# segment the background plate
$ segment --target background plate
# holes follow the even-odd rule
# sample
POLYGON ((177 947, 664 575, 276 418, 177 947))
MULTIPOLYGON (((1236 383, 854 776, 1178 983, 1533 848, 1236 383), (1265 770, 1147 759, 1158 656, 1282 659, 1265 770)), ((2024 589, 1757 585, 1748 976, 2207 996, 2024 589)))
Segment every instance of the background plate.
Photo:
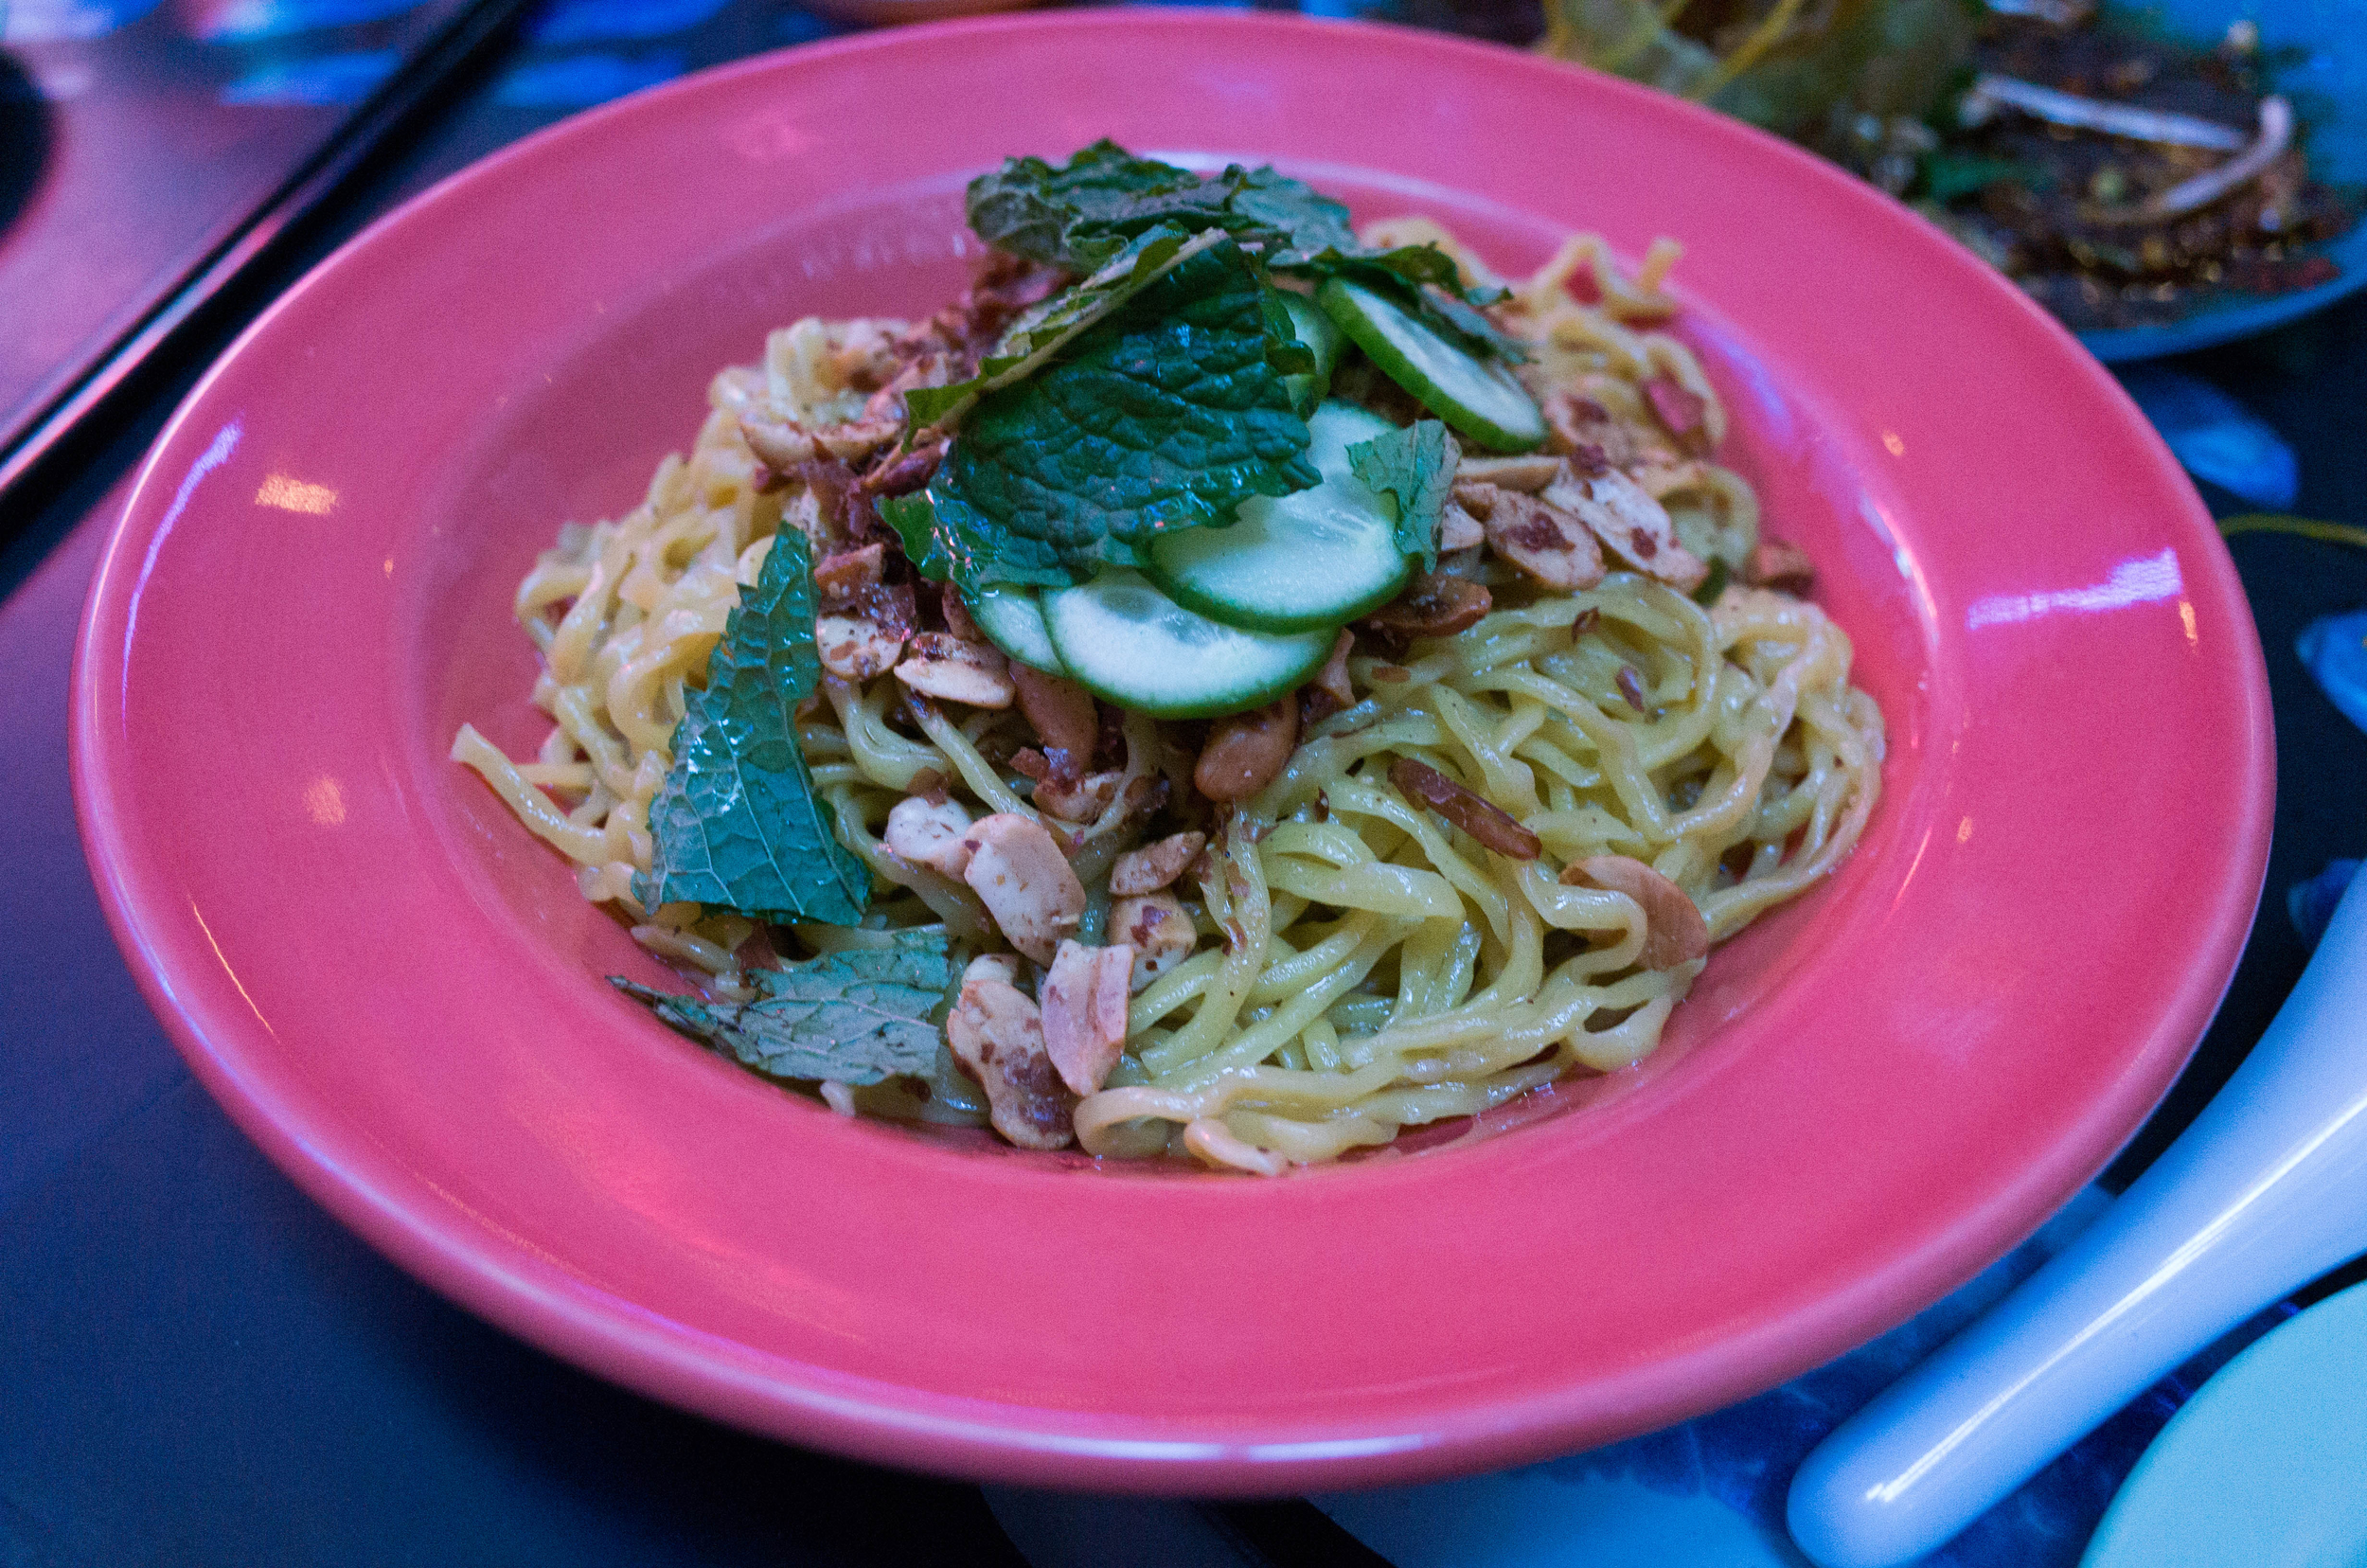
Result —
MULTIPOLYGON (((2318 178, 2355 187, 2367 184, 2367 53, 2358 44, 2367 37, 2367 0, 2157 0, 2132 9, 2185 38, 2208 43, 2223 35, 2231 23, 2247 17, 2257 23, 2265 47, 2297 56, 2274 76, 2277 88, 2292 97, 2308 122, 2308 150, 2313 172, 2318 178)), ((2173 324, 2082 333, 2081 342, 2109 364, 2179 354, 2269 330, 2327 306, 2367 282, 2367 221, 2325 248, 2340 276, 2314 288, 2269 297, 2232 295, 2173 324)))

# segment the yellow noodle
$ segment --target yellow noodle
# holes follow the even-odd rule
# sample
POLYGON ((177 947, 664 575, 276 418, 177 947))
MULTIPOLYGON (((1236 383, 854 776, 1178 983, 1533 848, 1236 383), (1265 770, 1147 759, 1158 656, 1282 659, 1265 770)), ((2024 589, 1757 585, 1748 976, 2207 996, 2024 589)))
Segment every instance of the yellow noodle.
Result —
MULTIPOLYGON (((1826 875, 1858 839, 1879 793, 1882 715, 1850 682, 1850 641, 1812 604, 1763 590, 1729 589, 1712 608, 1626 571, 1573 596, 1539 593, 1498 560, 1468 567, 1498 595, 1494 611, 1465 633, 1348 662, 1356 702, 1306 732, 1283 775, 1222 824, 1197 887, 1200 948, 1130 999, 1126 1054, 1103 1089, 1076 1106, 1075 1133, 1088 1152, 1121 1157, 1181 1150, 1210 1164, 1270 1175, 1390 1140, 1403 1127, 1482 1112, 1573 1069, 1615 1070, 1649 1053, 1702 963, 1644 970, 1645 911, 1625 894, 1559 881, 1563 865, 1591 855, 1622 854, 1650 864, 1694 899, 1717 940, 1826 875), (1510 860, 1397 793, 1388 767, 1404 757, 1476 789, 1538 835, 1540 858, 1510 860)), ((722 371, 691 451, 661 462, 641 503, 616 520, 566 527, 520 585, 515 604, 545 664, 532 696, 554 728, 532 760, 515 764, 464 725, 452 755, 479 772, 530 829, 577 862, 584 897, 617 906, 638 940, 734 993, 745 918, 687 904, 643 912, 632 885, 650 864, 649 810, 670 764, 670 736, 734 606, 780 528, 820 529, 816 499, 794 478, 783 486, 747 448, 736 415, 760 400, 816 427, 860 417, 866 394, 850 374, 899 324, 805 320, 770 335, 760 365, 722 371)), ((1590 398, 1643 452, 1637 480, 1663 502, 1684 546, 1739 568, 1758 539, 1759 506, 1747 481, 1661 431, 1644 384, 1664 377, 1701 399, 1709 451, 1726 435, 1728 413, 1691 348, 1663 330, 1674 243, 1657 242, 1637 274, 1623 274, 1599 236, 1576 235, 1512 292, 1498 318, 1531 346, 1531 389, 1590 398), (1581 273, 1594 285, 1588 304, 1567 287, 1581 273)), ((966 884, 892 857, 878 837, 888 812, 926 770, 970 811, 1039 815, 1030 786, 1001 760, 1033 739, 1016 715, 911 704, 891 673, 860 683, 827 677, 798 733, 838 835, 879 880, 867 931, 799 926, 810 947, 881 941, 892 921, 940 922, 966 953, 1002 945, 987 910, 966 884)), ((1060 823, 1100 919, 1110 864, 1142 829, 1137 793, 1162 776, 1181 794, 1193 757, 1162 724, 1129 714, 1122 768, 1093 822, 1060 823)), ((832 1102, 873 1114, 980 1123, 985 1099, 943 1050, 931 1076, 841 1093, 832 1102)), ((1367 231, 1375 243, 1438 242, 1481 285, 1498 277, 1433 222, 1405 217, 1367 231)))

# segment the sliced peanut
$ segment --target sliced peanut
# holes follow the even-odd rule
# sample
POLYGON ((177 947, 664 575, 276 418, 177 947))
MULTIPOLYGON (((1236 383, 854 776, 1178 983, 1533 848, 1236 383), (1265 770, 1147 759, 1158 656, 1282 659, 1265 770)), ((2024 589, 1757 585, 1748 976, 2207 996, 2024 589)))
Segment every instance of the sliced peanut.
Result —
POLYGON ((1442 509, 1438 547, 1443 555, 1475 547, 1483 542, 1485 537, 1483 526, 1464 506, 1451 501, 1442 509))
POLYGON ((1223 719, 1214 726, 1194 769, 1194 784, 1201 794, 1214 801, 1236 801, 1255 795, 1282 773, 1296 744, 1299 710, 1294 693, 1284 697, 1260 708, 1223 719))
POLYGON ((1137 954, 1130 945, 1093 947, 1067 939, 1060 944, 1041 989, 1042 1030, 1046 1049, 1063 1082, 1079 1096, 1098 1092, 1121 1054, 1127 1031, 1129 981, 1137 954))
POLYGON ((831 334, 835 339, 826 351, 823 362, 828 370, 827 380, 839 387, 868 391, 896 371, 900 362, 897 338, 902 323, 877 318, 863 317, 845 321, 831 334))
POLYGON ((1005 655, 984 643, 968 642, 947 633, 924 633, 912 636, 906 655, 895 668, 898 679, 913 690, 928 696, 984 708, 1006 708, 1014 703, 1015 689, 1005 655))
POLYGON ((899 801, 890 811, 883 837, 887 849, 906 863, 925 866, 955 879, 963 877, 970 856, 965 834, 972 823, 968 811, 957 802, 941 798, 934 803, 917 794, 899 801))
POLYGON ((1814 571, 1810 558, 1797 546, 1784 541, 1763 538, 1755 544, 1742 570, 1743 580, 1750 585, 1774 588, 1796 595, 1805 595, 1813 584, 1814 571))
MULTIPOLYGON (((941 441, 920 446, 911 451, 881 457, 860 480, 862 490, 875 497, 903 496, 924 489, 940 466, 946 449, 941 441)), ((879 407, 865 409, 867 414, 901 417, 903 391, 927 383, 929 367, 917 362, 897 377, 873 399, 879 407)))
POLYGON ((1607 469, 1632 471, 1644 467, 1675 465, 1682 457, 1657 432, 1627 422, 1585 392, 1564 389, 1548 396, 1540 404, 1552 434, 1549 445, 1556 452, 1569 455, 1582 473, 1595 473, 1607 469))
POLYGON ((1354 647, 1354 633, 1344 628, 1339 633, 1324 666, 1303 689, 1303 718, 1314 720, 1353 705, 1355 700, 1347 668, 1347 658, 1354 647))
POLYGON ((1639 465, 1628 471, 1641 488, 1655 499, 1664 501, 1670 494, 1701 488, 1707 482, 1702 463, 1691 458, 1676 463, 1651 463, 1639 465))
POLYGON ((1130 947, 1134 953, 1130 978, 1130 990, 1139 992, 1190 955, 1197 946, 1198 936, 1186 909, 1171 892, 1162 892, 1115 900, 1109 912, 1108 930, 1111 937, 1130 947))
POLYGON ((825 557, 812 567, 812 577, 817 591, 825 598, 850 597, 862 590, 880 585, 882 579, 884 561, 884 543, 875 543, 857 549, 844 551, 825 557))
POLYGON ((840 425, 810 427, 760 407, 752 407, 740 414, 741 432, 751 451, 774 471, 787 471, 824 457, 852 464, 868 459, 901 435, 900 419, 869 417, 840 425))
POLYGON ((1551 591, 1567 593, 1593 586, 1603 579, 1604 565, 1601 551, 1591 530, 1571 514, 1530 495, 1499 490, 1485 523, 1486 537, 1494 552, 1551 591))
POLYGON ((1408 801, 1425 804, 1488 847, 1517 859, 1533 860, 1542 851, 1538 836, 1499 807, 1437 770, 1412 758, 1398 757, 1389 767, 1390 781, 1408 801))
POLYGON ((1707 401, 1668 375, 1648 379, 1642 387, 1646 401, 1663 428, 1682 444, 1694 451, 1706 451, 1710 442, 1706 426, 1707 401))
POLYGON ((1197 831, 1179 832, 1149 846, 1119 855, 1112 869, 1109 886, 1113 898, 1129 898, 1159 891, 1171 885, 1201 853, 1206 845, 1207 834, 1197 831))
POLYGON ((1588 476, 1568 469, 1543 491, 1543 501, 1577 518, 1616 556, 1636 569, 1687 594, 1707 576, 1708 565, 1680 543, 1666 509, 1626 473, 1614 469, 1588 476))
MULTIPOLYGON (((1099 737, 1099 719, 1092 695, 1074 682, 1012 662, 1009 672, 1016 688, 1018 704, 1048 755, 1055 751, 1066 751, 1070 768, 1089 766, 1099 737)), ((1056 772, 1061 768, 1062 758, 1052 757, 1056 772)))
POLYGON ((987 644, 990 642, 976 625, 960 595, 950 589, 940 598, 940 606, 950 634, 965 643, 987 644))
POLYGON ((847 680, 867 680, 896 667, 904 648, 904 639, 867 615, 824 614, 815 618, 815 646, 822 668, 832 674, 847 680))
POLYGON ((1077 777, 1052 771, 1037 783, 1030 802, 1040 810, 1061 821, 1083 824, 1096 820, 1112 802, 1126 775, 1120 771, 1106 771, 1077 777))
POLYGON ((1587 858, 1565 866, 1560 879, 1565 884, 1595 887, 1624 894, 1640 905, 1646 918, 1646 935, 1639 961, 1646 970, 1664 970, 1705 956, 1711 944, 1706 921, 1698 907, 1683 890, 1644 863, 1627 856, 1606 855, 1587 858))
POLYGON ((1065 1147, 1072 1141, 1075 1097, 1060 1080, 1045 1046, 1041 1016, 1036 1005, 1015 988, 1015 970, 1008 959, 988 954, 973 961, 966 971, 958 998, 947 1021, 947 1038, 956 1059, 987 1090, 993 1128, 1019 1147, 1048 1150, 1065 1147))
POLYGON ((1486 615, 1493 605, 1487 588, 1444 572, 1416 575, 1400 597, 1368 617, 1368 624, 1399 639, 1444 636, 1468 629, 1486 615))
POLYGON ((1559 468, 1558 458, 1546 454, 1526 454, 1513 456, 1464 457, 1455 471, 1457 486, 1467 481, 1485 483, 1509 490, 1533 493, 1540 490, 1554 478, 1559 468))
POLYGON ((1021 953, 1040 963, 1050 963, 1061 940, 1074 935, 1086 904, 1083 887, 1050 831, 1035 819, 1014 813, 994 813, 973 824, 963 837, 970 856, 961 875, 979 896, 1006 938, 1021 953))

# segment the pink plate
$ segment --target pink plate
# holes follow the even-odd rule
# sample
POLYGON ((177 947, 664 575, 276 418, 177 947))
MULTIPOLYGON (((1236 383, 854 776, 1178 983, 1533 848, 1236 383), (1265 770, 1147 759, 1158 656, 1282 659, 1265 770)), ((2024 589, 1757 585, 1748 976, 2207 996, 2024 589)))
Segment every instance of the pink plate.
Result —
POLYGON ((779 1436, 916 1467, 1049 1484, 1240 1493, 1400 1481, 1509 1463, 1629 1434, 1766 1388, 1899 1321, 1992 1260, 2101 1167, 2172 1082, 2229 978, 2263 877, 2273 765, 2263 661, 2236 579, 2198 499, 2127 399, 2069 337, 1980 263, 1868 188, 1760 134, 1654 94, 1506 51, 1408 32, 1237 14, 1111 13, 1002 18, 835 43, 715 72, 583 116, 475 167, 375 226, 278 303, 208 376, 157 444, 93 589, 80 650, 73 739, 87 846, 123 948, 198 1073, 247 1131, 311 1194, 411 1270, 515 1332, 624 1382, 779 1436), (1273 161, 1377 214, 1431 211, 1509 269, 1536 265, 1569 229, 1599 229, 1626 255, 1679 236, 1688 332, 1738 417, 1730 454, 1761 489, 1773 533, 1804 543, 1891 724, 1885 797, 1861 847, 1831 882, 1718 952, 1661 1055, 1609 1094, 1549 1093, 1479 1136, 1287 1180, 1113 1173, 845 1121, 678 1040, 600 980, 658 971, 445 749, 464 719, 515 750, 533 743, 532 652, 507 614, 515 580, 561 523, 618 513, 697 426, 705 380, 795 315, 928 311, 966 276, 961 185, 1007 152, 1062 154, 1101 134, 1168 155, 1273 161))

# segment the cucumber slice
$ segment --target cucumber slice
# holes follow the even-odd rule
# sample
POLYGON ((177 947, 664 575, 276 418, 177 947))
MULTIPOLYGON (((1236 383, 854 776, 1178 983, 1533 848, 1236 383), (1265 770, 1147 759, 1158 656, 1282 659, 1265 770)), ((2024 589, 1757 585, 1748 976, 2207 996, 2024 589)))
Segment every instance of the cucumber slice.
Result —
POLYGON ((1012 659, 1042 672, 1065 677, 1069 673, 1054 648, 1047 631, 1037 593, 1024 587, 1004 585, 986 588, 975 597, 964 598, 972 619, 991 642, 1012 659))
POLYGON ((1542 415, 1526 391, 1502 365, 1483 363, 1385 297, 1360 285, 1333 277, 1315 295, 1325 312, 1389 377, 1456 431, 1495 451, 1508 454, 1532 450, 1544 442, 1547 432, 1542 415))
POLYGON ((1331 630, 1293 634, 1265 633, 1224 625, 1182 607, 1135 571, 1112 567, 1081 586, 1047 591, 1041 597, 1043 618, 1052 642, 1072 677, 1095 694, 1127 709, 1165 718, 1214 717, 1256 707, 1299 685, 1323 665, 1335 636, 1331 630))
POLYGON ((1317 366, 1312 374, 1293 374, 1283 378, 1296 407, 1303 411, 1316 407, 1326 396, 1344 342, 1340 330, 1311 296, 1287 291, 1276 291, 1290 319, 1294 337, 1313 352, 1317 366))
POLYGON ((1290 632, 1337 627, 1396 597, 1411 568, 1394 540, 1398 509, 1393 497, 1371 490, 1349 470, 1348 448, 1394 431, 1388 420, 1346 402, 1329 401, 1309 417, 1309 457, 1323 477, 1318 486, 1277 498, 1255 496, 1240 504, 1230 527, 1184 529, 1159 536, 1149 551, 1148 576, 1177 602, 1219 621, 1257 631, 1290 632))

